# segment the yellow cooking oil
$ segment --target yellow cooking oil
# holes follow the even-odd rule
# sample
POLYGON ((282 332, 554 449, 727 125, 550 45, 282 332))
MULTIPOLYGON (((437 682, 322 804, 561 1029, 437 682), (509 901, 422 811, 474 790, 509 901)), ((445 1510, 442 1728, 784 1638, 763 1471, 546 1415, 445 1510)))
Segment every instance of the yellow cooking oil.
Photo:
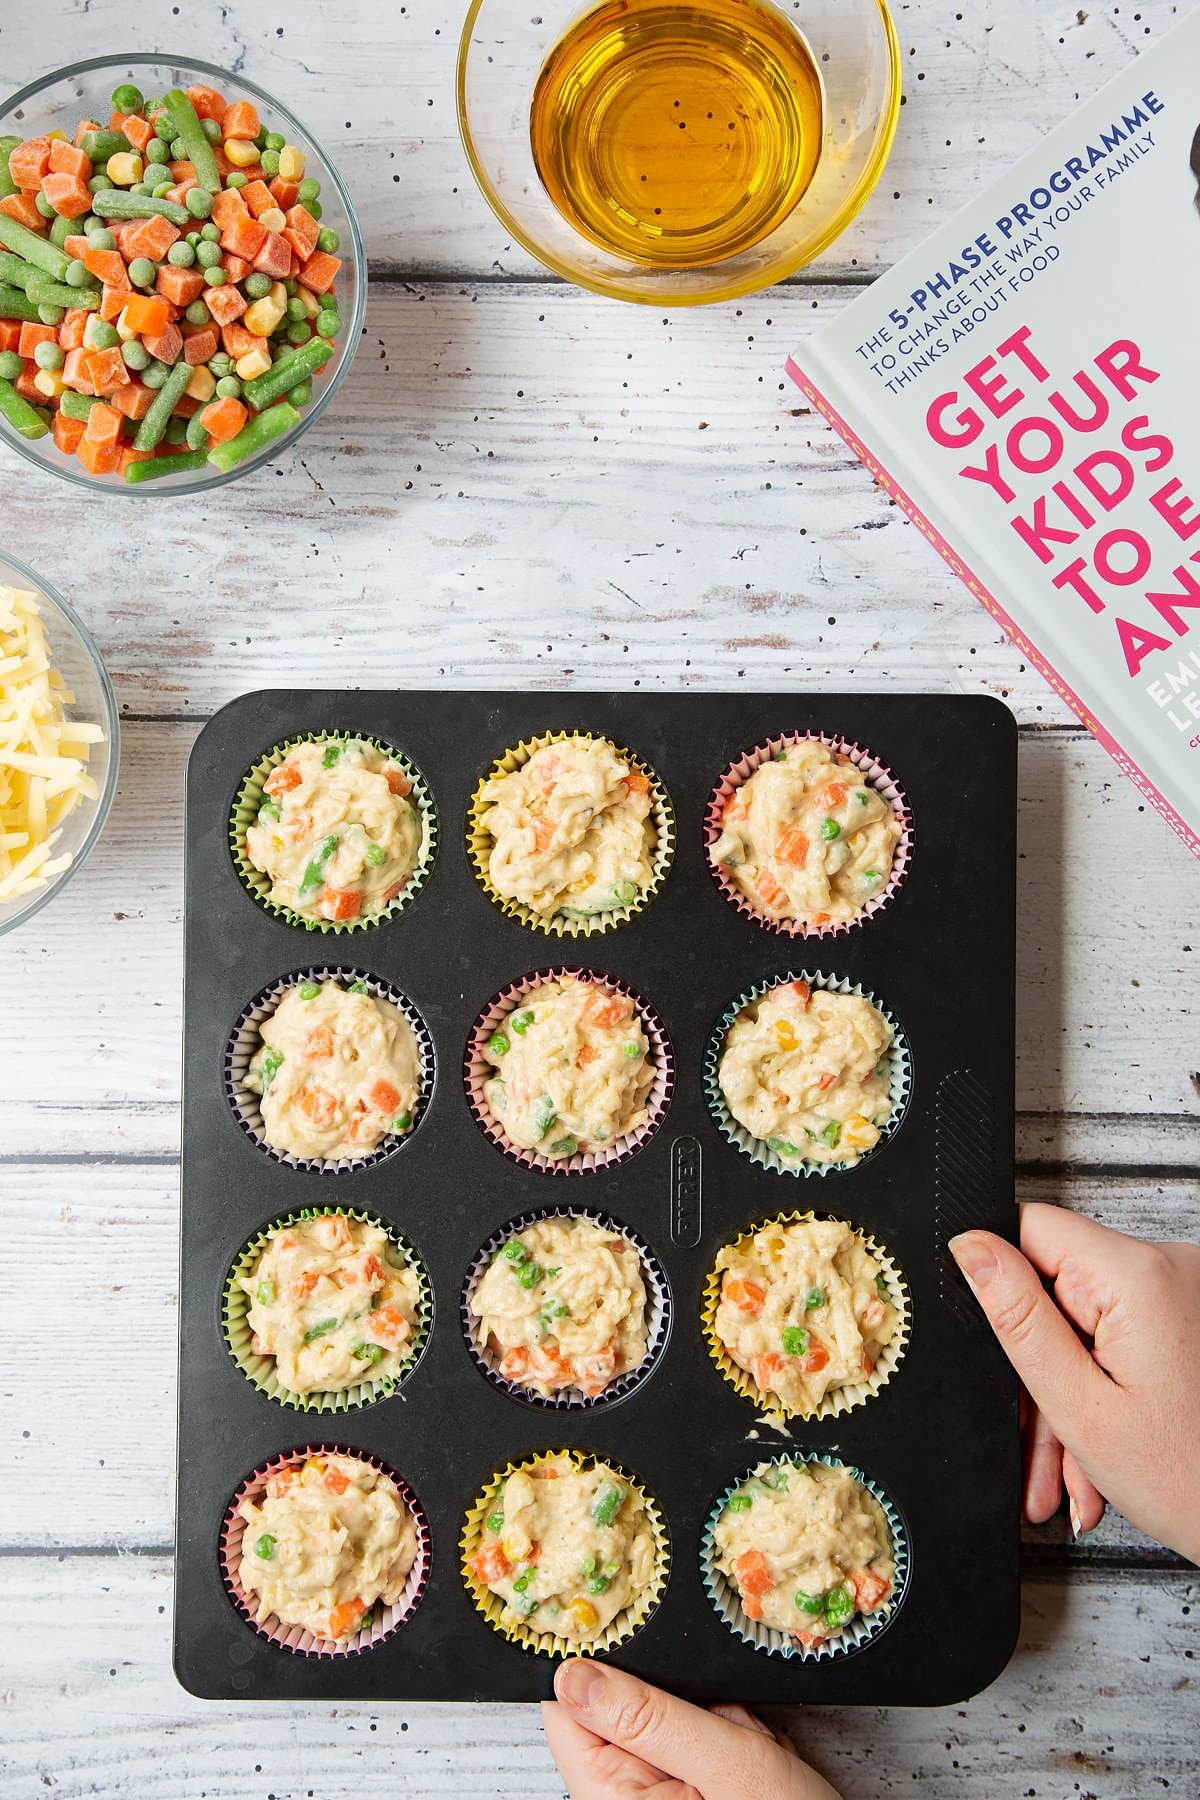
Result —
POLYGON ((610 253, 646 266, 690 269, 728 259, 762 241, 784 222, 807 190, 820 158, 826 111, 819 67, 800 29, 766 0, 711 0, 703 6, 668 4, 661 0, 605 0, 571 25, 547 56, 536 85, 530 113, 531 148, 542 183, 559 212, 586 237, 610 253))

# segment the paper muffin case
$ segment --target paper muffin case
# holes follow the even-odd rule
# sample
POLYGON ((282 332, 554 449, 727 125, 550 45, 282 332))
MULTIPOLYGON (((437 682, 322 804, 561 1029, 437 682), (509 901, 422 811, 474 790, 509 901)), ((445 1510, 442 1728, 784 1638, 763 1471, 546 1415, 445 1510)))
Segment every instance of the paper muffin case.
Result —
POLYGON ((901 1125, 913 1086, 911 1054, 905 1034, 892 1014, 867 990, 846 978, 803 970, 776 976, 741 994, 726 1008, 710 1034, 705 1050, 703 1084, 710 1113, 723 1136, 752 1161, 773 1172, 796 1177, 824 1176, 835 1173, 849 1173, 877 1154, 901 1125), (785 1159, 770 1149, 767 1141, 755 1138, 731 1114, 719 1084, 718 1071, 728 1029, 740 1012, 776 987, 794 981, 805 981, 813 988, 861 997, 877 1008, 892 1029, 893 1041, 889 1050, 891 1115, 881 1129, 879 1143, 859 1157, 857 1164, 785 1159))
POLYGON ((500 1228, 481 1249, 469 1271, 462 1293, 460 1315, 464 1338, 473 1360, 488 1378, 504 1392, 528 1404, 552 1410, 584 1410, 612 1404, 637 1388, 651 1374, 668 1337, 672 1314, 670 1294, 664 1270, 646 1241, 629 1227, 600 1212, 585 1208, 560 1207, 525 1213, 500 1228), (583 1218, 629 1242, 638 1253, 647 1297, 646 1319, 647 1352, 637 1367, 610 1383, 600 1395, 589 1397, 574 1389, 546 1397, 522 1384, 504 1378, 492 1353, 477 1343, 470 1301, 499 1248, 522 1229, 548 1218, 583 1218))
POLYGON ((637 1153, 658 1128, 668 1108, 674 1084, 674 1058, 665 1028, 658 1015, 629 984, 598 971, 580 968, 556 967, 533 972, 510 985, 490 1001, 473 1026, 464 1057, 464 1084, 468 1103, 477 1124, 489 1139, 510 1161, 554 1175, 592 1173, 619 1165, 637 1153), (572 1157, 553 1158, 512 1143, 488 1105, 483 1085, 498 1072, 483 1053, 491 1036, 534 989, 550 980, 575 978, 624 995, 632 1001, 649 1042, 654 1077, 646 1099, 647 1118, 638 1129, 626 1133, 602 1150, 577 1151, 572 1157))
MULTIPOLYGON (((701 1330, 712 1360, 726 1381, 742 1396, 763 1413, 807 1423, 834 1418, 865 1403, 886 1385, 905 1352, 910 1333, 911 1321, 909 1288, 901 1270, 884 1246, 854 1224, 849 1225, 868 1252, 880 1262, 890 1302, 898 1314, 896 1334, 882 1352, 870 1377, 831 1391, 813 1411, 806 1413, 789 1407, 776 1395, 765 1395, 751 1376, 733 1360, 716 1332, 716 1318, 725 1272, 714 1263, 706 1277, 701 1306, 701 1330)), ((760 1219, 721 1247, 737 1251, 761 1231, 831 1215, 794 1211, 760 1219)))
POLYGON ((242 1483, 226 1511, 219 1543, 219 1558, 224 1583, 233 1605, 258 1634, 284 1650, 310 1657, 342 1657, 370 1650, 396 1632, 413 1613, 427 1586, 431 1559, 431 1535, 425 1509, 403 1478, 387 1463, 370 1453, 349 1445, 321 1443, 283 1453, 260 1467, 242 1483), (286 1467, 299 1465, 312 1456, 336 1455, 351 1456, 389 1476, 415 1522, 418 1549, 403 1592, 394 1606, 384 1607, 375 1602, 371 1626, 339 1640, 321 1638, 300 1625, 287 1625, 273 1613, 260 1623, 255 1618, 255 1599, 244 1591, 239 1572, 245 1524, 236 1509, 247 1496, 257 1501, 269 1476, 286 1467))
POLYGON ((295 1410, 329 1413, 353 1411, 398 1391, 416 1367, 428 1339, 432 1314, 432 1298, 427 1272, 412 1246, 388 1221, 372 1213, 349 1207, 329 1205, 301 1209, 273 1219, 245 1244, 229 1270, 222 1301, 222 1321, 226 1342, 233 1360, 249 1381, 270 1400, 295 1410), (248 1273, 273 1232, 325 1216, 340 1216, 381 1228, 419 1283, 414 1336, 408 1357, 398 1375, 363 1381, 345 1389, 300 1394, 287 1389, 278 1381, 275 1357, 254 1353, 251 1344, 252 1334, 248 1320, 250 1302, 238 1279, 248 1273))
POLYGON ((700 1560, 702 1583, 715 1612, 732 1631, 754 1650, 768 1654, 811 1661, 830 1660, 862 1650, 887 1627, 903 1603, 909 1572, 909 1555, 906 1529, 895 1506, 884 1490, 858 1468, 830 1454, 796 1452, 763 1458, 742 1473, 724 1491, 708 1515, 702 1534, 700 1560), (870 1614, 858 1613, 841 1633, 810 1650, 785 1633, 749 1618, 742 1607, 737 1587, 717 1566, 714 1528, 730 1497, 754 1469, 768 1462, 775 1464, 823 1463, 832 1468, 845 1468, 881 1504, 891 1535, 895 1570, 892 1593, 886 1606, 870 1614))
POLYGON ((465 1515, 459 1546, 462 1580, 478 1612, 495 1631, 522 1649, 552 1657, 605 1654, 631 1638, 653 1614, 664 1592, 670 1569, 670 1544, 666 1524, 653 1497, 624 1466, 608 1457, 594 1457, 566 1447, 541 1451, 509 1463, 490 1477, 465 1515), (581 1469, 597 1463, 611 1470, 642 1500, 655 1542, 656 1558, 654 1573, 644 1592, 613 1619, 604 1634, 584 1645, 554 1633, 534 1633, 523 1625, 510 1626, 500 1622, 505 1602, 482 1582, 468 1561, 481 1545, 485 1523, 497 1486, 517 1471, 528 1471, 564 1453, 581 1469))
POLYGON ((815 733, 786 733, 764 742, 735 759, 718 782, 706 807, 704 831, 704 857, 711 876, 725 899, 755 925, 790 937, 829 938, 859 927, 888 904, 905 879, 912 852, 914 823, 905 793, 891 771, 866 748, 839 737, 815 733), (850 761, 863 777, 863 782, 889 804, 902 829, 895 847, 890 874, 885 886, 852 920, 832 920, 824 926, 810 926, 798 920, 776 919, 756 909, 720 866, 713 863, 708 852, 721 834, 725 807, 736 789, 763 764, 791 746, 815 742, 823 744, 836 755, 850 761))
POLYGON ((668 874, 674 854, 675 824, 670 798, 654 770, 633 752, 609 739, 585 732, 554 731, 526 739, 497 758, 475 790, 469 808, 467 826, 467 848, 472 867, 484 892, 507 916, 530 929, 561 938, 598 935, 627 922, 649 904, 668 874), (656 832, 656 843, 650 854, 652 875, 650 883, 629 906, 599 912, 582 919, 556 914, 547 917, 535 913, 526 903, 501 896, 492 884, 488 865, 492 840, 481 824, 489 803, 482 798, 488 781, 521 767, 535 751, 553 742, 574 742, 606 742, 636 771, 645 775, 651 783, 651 818, 656 832))
POLYGON ((229 827, 231 850, 237 872, 252 897, 267 911, 295 927, 336 935, 364 930, 397 917, 412 904, 430 876, 437 856, 439 825, 432 794, 420 770, 393 744, 365 733, 330 731, 299 734, 274 745, 245 775, 235 801, 229 827), (413 786, 408 797, 417 808, 423 822, 417 863, 396 899, 379 914, 342 921, 314 920, 270 899, 271 879, 248 861, 245 844, 246 829, 254 823, 265 796, 264 782, 293 747, 306 742, 343 742, 351 740, 370 744, 400 764, 413 786))
POLYGON ((291 1168, 329 1175, 340 1175, 365 1168, 398 1152, 418 1128, 432 1092, 435 1072, 435 1055, 431 1034, 412 1002, 398 989, 363 969, 321 964, 283 975, 248 1003, 232 1029, 224 1057, 224 1077, 227 1096, 237 1122, 257 1146, 276 1161, 291 1168), (402 1134, 387 1134, 375 1149, 358 1157, 339 1160, 296 1157, 269 1144, 264 1134, 260 1096, 245 1084, 246 1073, 261 1043, 260 1030, 289 988, 308 982, 332 981, 348 989, 355 981, 363 981, 371 994, 394 1005, 410 1025, 417 1041, 419 1064, 419 1088, 410 1128, 402 1134))

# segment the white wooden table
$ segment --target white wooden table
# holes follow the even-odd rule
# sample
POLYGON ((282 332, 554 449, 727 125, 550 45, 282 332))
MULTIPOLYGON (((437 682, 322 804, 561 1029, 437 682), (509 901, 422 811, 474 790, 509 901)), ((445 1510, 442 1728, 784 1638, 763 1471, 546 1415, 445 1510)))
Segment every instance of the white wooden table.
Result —
MULTIPOLYGON (((250 75, 288 100, 334 153, 357 199, 373 269, 365 341, 340 402, 284 460, 207 500, 144 506, 75 496, 4 451, 0 538, 34 562, 89 618, 117 684, 126 733, 121 785, 105 841, 61 902, 0 946, 0 1592, 0 1794, 282 1800, 377 1793, 548 1796, 561 1792, 533 1708, 214 1706, 185 1696, 170 1673, 183 767, 198 727, 226 699, 261 684, 927 688, 1000 693, 1021 721, 1019 1189, 1154 1235, 1200 1230, 1200 1098, 1192 1083, 1200 929, 1196 865, 782 376, 787 348, 1167 27, 1178 9, 1164 0, 1078 9, 1074 0, 931 0, 898 8, 907 93, 894 157, 871 206, 832 254, 793 283, 744 303, 665 316, 600 300, 550 281, 509 243, 475 191, 457 147, 452 78, 460 9, 432 0, 145 8, 124 0, 43 0, 3 9, 0 84, 6 92, 68 58, 136 48, 191 52, 250 75)), ((968 1706, 937 1712, 807 1712, 791 1721, 800 1742, 852 1800, 911 1792, 969 1800, 1200 1795, 1198 1575, 1112 1519, 1078 1548, 1060 1521, 1028 1535, 1023 1642, 1003 1678, 968 1706)))

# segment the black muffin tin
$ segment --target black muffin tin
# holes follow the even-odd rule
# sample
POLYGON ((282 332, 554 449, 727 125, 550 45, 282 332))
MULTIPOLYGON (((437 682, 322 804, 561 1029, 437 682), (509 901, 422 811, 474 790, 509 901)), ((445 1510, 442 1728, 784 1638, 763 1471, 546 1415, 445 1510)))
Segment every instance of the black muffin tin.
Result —
POLYGON ((189 762, 175 1672, 191 1693, 219 1699, 535 1700, 549 1695, 555 1661, 508 1642, 475 1610, 459 1574, 462 1517, 493 1470, 543 1447, 568 1446, 625 1464, 657 1499, 671 1538, 670 1577, 659 1608, 611 1660, 695 1700, 934 1705, 963 1699, 996 1677, 1013 1650, 1018 1624, 1018 1387, 946 1251, 947 1237, 971 1224, 1013 1235, 1015 722, 1001 703, 980 696, 264 691, 235 700, 203 730, 189 762), (701 1533, 715 1499, 744 1470, 788 1445, 717 1372, 699 1331, 702 1285, 719 1247, 755 1219, 807 1207, 850 1220, 882 1241, 905 1273, 911 1294, 911 1339, 898 1369, 880 1394, 837 1420, 789 1428, 795 1449, 835 1453, 882 1485, 905 1523, 911 1563, 907 1589, 886 1626, 857 1651, 818 1659, 755 1652, 714 1612, 698 1574, 701 1533), (304 1656, 268 1642, 234 1607, 218 1564, 223 1517, 243 1479, 280 1453, 319 1443, 356 1447, 394 1466, 422 1501, 433 1534, 430 1581, 409 1620, 378 1646, 350 1656, 304 1656), (261 1395, 233 1363, 222 1333, 221 1300, 230 1266, 246 1241, 278 1214, 329 1203, 356 1206, 394 1222, 426 1264, 434 1298, 432 1334, 400 1393, 351 1413, 293 1412, 261 1395), (675 1055, 675 1088, 663 1123, 638 1153, 610 1171, 563 1177, 523 1167, 496 1150, 473 1120, 463 1089, 463 1053, 478 1013, 510 981, 558 964, 622 977, 661 1014, 675 1055), (271 1159, 236 1122, 222 1072, 228 1037, 246 1002, 279 977, 317 962, 365 968, 403 989, 430 1028, 436 1056, 435 1090, 417 1128, 395 1153, 346 1175, 297 1170, 271 1159), (470 796, 494 759, 514 743, 556 728, 609 736, 647 760, 669 792, 678 831, 673 865, 659 893, 632 922, 591 938, 550 938, 506 918, 478 885, 464 844, 470 796), (628 1223, 653 1246, 671 1284, 672 1329, 652 1374, 613 1405, 554 1411, 510 1397, 482 1374, 464 1344, 458 1305, 465 1275, 481 1245, 517 1214, 564 1205, 588 1206, 628 1223), (713 787, 739 753, 783 733, 808 731, 860 743, 894 773, 910 803, 915 837, 906 880, 875 918, 826 939, 792 939, 755 926, 719 893, 702 854, 705 809, 713 787), (912 1053, 912 1095, 900 1128, 856 1168, 800 1179, 763 1170, 719 1135, 702 1092, 704 1043, 728 1002, 765 978, 805 969, 849 977, 880 1001, 902 1025, 912 1053), (269 914, 244 887, 230 854, 229 817, 243 775, 279 740, 323 731, 383 737, 413 760, 431 786, 441 825, 437 866, 412 907, 387 923, 342 934, 306 932, 269 914))

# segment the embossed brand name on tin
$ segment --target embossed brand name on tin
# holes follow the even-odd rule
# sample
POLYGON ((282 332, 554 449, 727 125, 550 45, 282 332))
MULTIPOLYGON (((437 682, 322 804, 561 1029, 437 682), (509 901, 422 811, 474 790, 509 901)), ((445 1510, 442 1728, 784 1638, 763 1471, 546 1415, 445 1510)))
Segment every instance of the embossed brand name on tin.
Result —
POLYGON ((674 1243, 682 1247, 693 1247, 699 1243, 701 1232, 701 1145, 694 1136, 680 1136, 673 1143, 671 1153, 671 1236, 674 1243))

